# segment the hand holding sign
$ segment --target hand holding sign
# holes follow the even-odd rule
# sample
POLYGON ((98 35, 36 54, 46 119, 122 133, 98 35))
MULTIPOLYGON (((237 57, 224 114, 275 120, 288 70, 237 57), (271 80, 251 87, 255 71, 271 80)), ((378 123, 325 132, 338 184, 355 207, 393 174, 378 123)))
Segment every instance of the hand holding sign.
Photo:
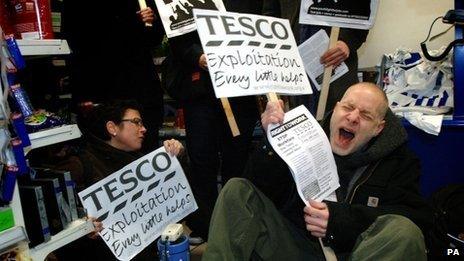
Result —
POLYGON ((152 23, 154 19, 154 13, 152 9, 148 7, 147 6, 145 0, 138 0, 139 5, 141 10, 139 11, 138 12, 138 13, 141 17, 142 20, 145 24, 145 26, 150 27, 152 26, 152 23))

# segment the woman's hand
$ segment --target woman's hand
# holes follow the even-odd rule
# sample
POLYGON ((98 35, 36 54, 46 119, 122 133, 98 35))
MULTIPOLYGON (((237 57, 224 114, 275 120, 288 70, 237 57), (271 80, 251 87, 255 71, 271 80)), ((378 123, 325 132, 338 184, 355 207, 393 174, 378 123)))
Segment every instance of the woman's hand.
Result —
POLYGON ((149 7, 146 8, 141 10, 136 13, 139 14, 140 17, 143 22, 151 25, 155 18, 154 11, 149 7))
POLYGON ((199 65, 202 69, 207 70, 208 70, 208 67, 206 54, 203 53, 200 57, 199 60, 199 65))
POLYGON ((184 150, 182 143, 175 139, 171 139, 169 140, 165 140, 163 143, 164 147, 168 153, 172 156, 177 156, 182 154, 184 150))
POLYGON ((93 217, 89 217, 90 220, 92 221, 95 228, 94 231, 93 231, 87 235, 89 238, 93 239, 97 239, 99 236, 99 231, 100 233, 103 229, 103 223, 99 221, 95 220, 97 219, 93 217))

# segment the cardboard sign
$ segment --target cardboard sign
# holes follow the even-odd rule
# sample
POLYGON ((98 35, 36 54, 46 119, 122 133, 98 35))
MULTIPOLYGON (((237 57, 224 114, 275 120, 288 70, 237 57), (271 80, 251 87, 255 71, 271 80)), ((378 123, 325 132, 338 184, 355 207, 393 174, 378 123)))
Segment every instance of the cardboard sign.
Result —
POLYGON ((379 3, 379 0, 313 0, 301 1, 299 22, 302 24, 309 24, 347 28, 362 29, 369 29, 373 26, 379 3))
POLYGON ((104 229, 99 233, 118 260, 130 260, 147 246, 160 236, 161 232, 168 224, 177 222, 198 208, 187 180, 177 158, 170 156, 163 147, 148 154, 82 191, 78 194, 90 217, 94 217, 103 222, 104 229))
POLYGON ((204 51, 207 56, 208 68, 217 98, 256 95, 274 92, 282 94, 310 94, 312 91, 295 41, 288 20, 264 16, 194 9, 194 14, 197 27, 204 51))
POLYGON ((162 20, 163 26, 165 30, 166 34, 169 38, 185 34, 186 33, 194 31, 196 27, 193 16, 193 8, 202 9, 217 10, 222 11, 226 11, 222 0, 154 0, 162 20))

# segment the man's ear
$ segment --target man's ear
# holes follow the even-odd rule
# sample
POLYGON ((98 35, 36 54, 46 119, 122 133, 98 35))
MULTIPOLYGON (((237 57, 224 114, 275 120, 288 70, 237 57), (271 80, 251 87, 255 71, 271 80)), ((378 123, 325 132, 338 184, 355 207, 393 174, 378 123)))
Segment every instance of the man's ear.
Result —
POLYGON ((378 136, 384 128, 385 126, 385 120, 382 120, 377 126, 374 133, 375 135, 373 136, 378 136))
POLYGON ((106 129, 110 136, 116 136, 117 130, 117 125, 112 121, 108 121, 106 124, 106 129))

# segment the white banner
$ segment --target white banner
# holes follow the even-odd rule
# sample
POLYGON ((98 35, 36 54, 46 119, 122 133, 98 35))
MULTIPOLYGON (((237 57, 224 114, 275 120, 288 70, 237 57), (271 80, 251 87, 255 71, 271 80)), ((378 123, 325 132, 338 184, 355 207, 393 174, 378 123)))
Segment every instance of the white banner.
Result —
POLYGON ((130 260, 147 246, 160 236, 161 232, 168 224, 177 222, 198 208, 188 182, 176 157, 171 157, 162 147, 146 155, 96 183, 78 194, 90 217, 94 217, 103 222, 104 229, 99 234, 116 257, 120 260, 130 260))
POLYGON ((312 93, 306 73, 293 35, 288 20, 271 17, 246 14, 195 9, 194 14, 198 31, 204 51, 207 56, 208 68, 217 98, 265 94, 271 92, 286 94, 308 94, 312 93))
POLYGON ((302 24, 310 24, 326 26, 333 26, 345 28, 364 29, 369 29, 373 26, 379 3, 379 0, 306 0, 302 0, 300 8, 300 17, 299 22, 302 24))
POLYGON ((194 31, 196 27, 193 16, 193 8, 202 9, 207 9, 214 10, 225 11, 225 7, 222 0, 154 0, 162 20, 163 25, 167 36, 169 38, 185 34, 194 31))

